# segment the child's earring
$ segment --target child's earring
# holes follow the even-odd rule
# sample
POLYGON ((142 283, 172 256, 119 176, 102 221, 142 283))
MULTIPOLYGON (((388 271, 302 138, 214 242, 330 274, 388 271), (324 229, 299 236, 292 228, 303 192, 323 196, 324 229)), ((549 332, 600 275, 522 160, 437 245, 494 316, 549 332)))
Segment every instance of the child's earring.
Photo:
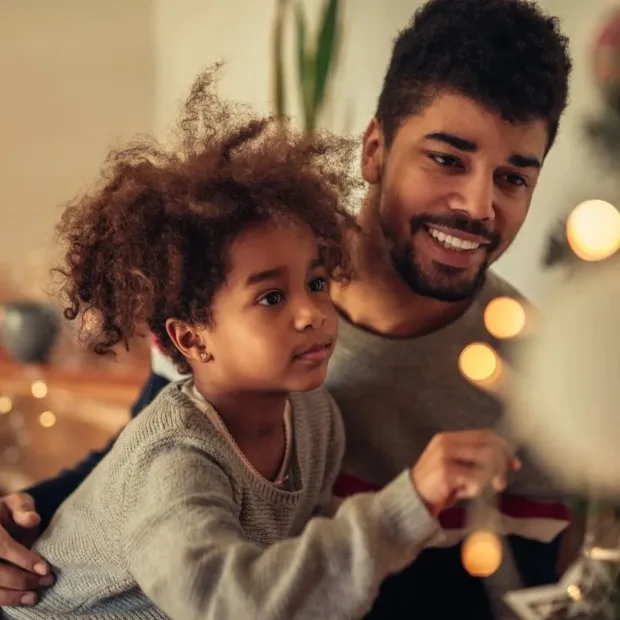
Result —
POLYGON ((200 357, 203 362, 207 362, 209 357, 208 353, 206 351, 202 351, 200 354, 200 357))

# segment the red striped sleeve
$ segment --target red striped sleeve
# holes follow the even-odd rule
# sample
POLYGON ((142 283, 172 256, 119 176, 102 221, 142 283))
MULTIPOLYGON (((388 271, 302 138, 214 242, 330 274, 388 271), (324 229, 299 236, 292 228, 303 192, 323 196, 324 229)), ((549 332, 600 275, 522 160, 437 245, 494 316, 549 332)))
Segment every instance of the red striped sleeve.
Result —
MULTIPOLYGON (((498 509, 508 525, 510 533, 526 535, 530 538, 539 538, 537 530, 540 534, 540 538, 548 539, 550 531, 562 531, 570 521, 571 515, 570 509, 563 502, 545 502, 508 494, 501 494, 498 499, 498 509), (553 523, 557 523, 556 527, 549 527, 553 523)), ((359 478, 344 473, 339 476, 334 488, 334 494, 340 498, 345 498, 358 493, 377 491, 382 487, 365 481, 359 478)), ((444 530, 465 530, 467 526, 467 509, 463 507, 454 507, 443 512, 439 518, 440 524, 444 530)))

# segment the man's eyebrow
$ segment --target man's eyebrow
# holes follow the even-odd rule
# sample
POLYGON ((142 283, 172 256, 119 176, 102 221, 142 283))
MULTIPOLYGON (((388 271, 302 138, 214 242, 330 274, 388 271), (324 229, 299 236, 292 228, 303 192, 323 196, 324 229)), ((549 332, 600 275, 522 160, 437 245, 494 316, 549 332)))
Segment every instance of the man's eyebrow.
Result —
MULTIPOLYGON (((425 139, 444 143, 464 152, 472 153, 478 151, 478 145, 474 142, 446 132, 435 132, 425 136, 425 139)), ((518 154, 513 154, 507 159, 510 164, 520 168, 531 168, 540 169, 542 165, 540 160, 537 157, 518 154)))
POLYGON ((478 145, 474 142, 446 132, 434 132, 425 136, 426 140, 436 141, 444 143, 464 152, 476 152, 478 149, 478 145))
POLYGON ((540 169, 542 165, 540 160, 538 158, 531 156, 526 156, 515 154, 509 157, 508 162, 513 165, 520 168, 531 168, 540 169))

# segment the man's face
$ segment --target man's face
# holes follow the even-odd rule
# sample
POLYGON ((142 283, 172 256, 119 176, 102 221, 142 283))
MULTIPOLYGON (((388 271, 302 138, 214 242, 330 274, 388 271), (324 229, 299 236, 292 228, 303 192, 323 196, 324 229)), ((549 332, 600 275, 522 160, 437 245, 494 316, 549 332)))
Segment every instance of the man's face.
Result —
POLYGON ((381 130, 374 120, 366 131, 362 169, 365 179, 376 191, 372 192, 381 228, 389 247, 393 262, 400 276, 415 293, 446 301, 460 301, 470 297, 482 286, 487 268, 509 247, 524 222, 543 159, 548 139, 547 124, 542 120, 519 124, 510 124, 470 99, 457 95, 445 94, 439 96, 419 114, 407 118, 397 131, 389 148, 385 146, 381 130))

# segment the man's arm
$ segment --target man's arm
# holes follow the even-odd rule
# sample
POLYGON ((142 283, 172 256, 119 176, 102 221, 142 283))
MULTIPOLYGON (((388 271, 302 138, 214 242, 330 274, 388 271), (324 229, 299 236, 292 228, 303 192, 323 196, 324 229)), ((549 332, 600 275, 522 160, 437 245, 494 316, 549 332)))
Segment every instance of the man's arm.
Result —
MULTIPOLYGON (((44 530, 59 507, 70 494, 77 488, 109 451, 116 440, 116 436, 101 450, 91 452, 86 458, 71 469, 62 471, 56 477, 45 480, 23 491, 33 497, 36 509, 41 518, 40 529, 44 530)), ((164 386, 168 384, 168 380, 158 375, 151 374, 142 389, 138 398, 131 408, 131 418, 135 417, 152 402, 164 386)))

